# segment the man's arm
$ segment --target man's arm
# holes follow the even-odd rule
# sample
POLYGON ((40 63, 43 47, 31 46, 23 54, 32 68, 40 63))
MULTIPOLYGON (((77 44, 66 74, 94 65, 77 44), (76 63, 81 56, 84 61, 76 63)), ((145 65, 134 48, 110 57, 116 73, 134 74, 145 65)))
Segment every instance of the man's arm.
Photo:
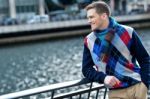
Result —
POLYGON ((105 74, 102 72, 96 71, 93 67, 95 64, 93 62, 90 51, 89 50, 85 44, 84 47, 83 55, 82 66, 82 72, 84 76, 90 80, 95 81, 100 83, 104 83, 104 79, 106 75, 107 74, 105 74))
POLYGON ((141 73, 140 71, 142 80, 144 82, 147 87, 148 88, 150 84, 150 55, 149 57, 148 53, 144 47, 140 39, 135 31, 134 30, 132 37, 132 42, 131 49, 132 53, 136 58, 141 68, 141 73))

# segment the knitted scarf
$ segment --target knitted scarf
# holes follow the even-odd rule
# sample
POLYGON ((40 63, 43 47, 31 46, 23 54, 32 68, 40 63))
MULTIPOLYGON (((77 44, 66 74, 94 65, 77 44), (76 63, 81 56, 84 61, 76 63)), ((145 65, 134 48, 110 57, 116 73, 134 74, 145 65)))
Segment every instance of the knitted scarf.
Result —
POLYGON ((109 21, 110 19, 109 27, 106 29, 102 31, 96 30, 95 33, 96 37, 99 38, 99 42, 101 42, 101 45, 99 51, 100 52, 99 55, 100 53, 99 58, 102 62, 106 62, 107 64, 107 61, 109 54, 111 51, 111 42, 114 37, 115 31, 115 27, 116 29, 117 23, 113 20, 115 19, 110 18, 109 21), (106 34, 104 38, 104 39, 101 40, 100 37, 99 33, 100 34, 101 33, 105 33, 106 34))

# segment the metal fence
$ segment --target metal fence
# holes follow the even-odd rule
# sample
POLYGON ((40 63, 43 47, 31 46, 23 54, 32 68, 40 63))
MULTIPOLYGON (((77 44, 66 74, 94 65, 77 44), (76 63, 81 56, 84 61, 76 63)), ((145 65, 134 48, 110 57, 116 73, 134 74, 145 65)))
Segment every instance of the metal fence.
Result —
POLYGON ((12 93, 3 95, 0 96, 0 99, 12 99, 16 98, 25 99, 23 98, 31 99, 40 98, 40 94, 45 93, 49 94, 48 93, 50 94, 46 96, 48 97, 42 97, 45 99, 45 98, 52 99, 83 99, 106 99, 107 92, 107 88, 105 88, 103 84, 98 84, 90 81, 84 78, 84 79, 72 81, 70 81, 62 83, 54 84, 40 87, 26 90, 12 93), (77 87, 79 88, 74 88, 77 87))

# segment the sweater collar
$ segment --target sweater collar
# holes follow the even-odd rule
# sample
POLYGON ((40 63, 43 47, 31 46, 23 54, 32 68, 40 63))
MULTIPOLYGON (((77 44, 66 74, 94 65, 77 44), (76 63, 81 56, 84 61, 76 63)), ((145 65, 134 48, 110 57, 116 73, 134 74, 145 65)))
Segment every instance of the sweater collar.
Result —
POLYGON ((111 30, 115 28, 118 23, 116 22, 114 18, 110 17, 109 18, 109 23, 108 28, 107 28, 103 30, 98 30, 98 29, 93 32, 100 34, 98 33, 106 33, 111 30))

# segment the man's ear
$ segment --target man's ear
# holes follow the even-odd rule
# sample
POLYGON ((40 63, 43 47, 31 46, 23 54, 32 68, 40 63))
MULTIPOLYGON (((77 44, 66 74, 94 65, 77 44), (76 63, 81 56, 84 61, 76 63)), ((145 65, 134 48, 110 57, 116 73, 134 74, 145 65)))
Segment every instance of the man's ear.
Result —
POLYGON ((108 18, 107 17, 107 14, 105 13, 103 13, 101 17, 104 19, 108 18))

